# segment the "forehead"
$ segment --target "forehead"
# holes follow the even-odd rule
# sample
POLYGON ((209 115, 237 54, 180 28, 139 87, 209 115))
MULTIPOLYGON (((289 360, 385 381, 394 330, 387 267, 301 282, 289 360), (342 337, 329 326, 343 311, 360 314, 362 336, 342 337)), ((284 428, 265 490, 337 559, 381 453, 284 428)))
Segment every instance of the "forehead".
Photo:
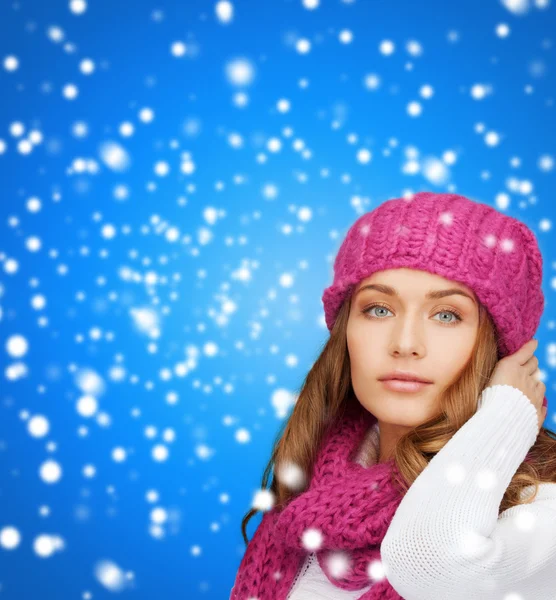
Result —
POLYGON ((418 269, 402 268, 384 270, 374 273, 370 276, 363 279, 357 283, 353 290, 354 295, 361 288, 372 283, 380 283, 394 288, 398 291, 403 292, 404 286, 408 286, 412 291, 422 288, 423 293, 432 290, 441 290, 449 288, 454 289, 459 289, 466 292, 471 296, 476 299, 475 291, 463 283, 453 280, 445 278, 439 275, 418 269))

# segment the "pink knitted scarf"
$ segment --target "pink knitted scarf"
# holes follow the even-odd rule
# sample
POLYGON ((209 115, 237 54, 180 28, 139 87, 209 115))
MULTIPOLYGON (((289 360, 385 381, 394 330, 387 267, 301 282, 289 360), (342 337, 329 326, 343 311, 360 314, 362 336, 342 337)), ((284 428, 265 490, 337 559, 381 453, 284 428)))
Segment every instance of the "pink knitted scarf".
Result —
POLYGON ((353 460, 353 454, 359 447, 367 431, 377 419, 355 400, 324 438, 317 456, 309 487, 303 492, 295 496, 279 511, 277 507, 266 512, 243 556, 229 600, 286 600, 296 575, 310 550, 303 546, 303 533, 314 528, 321 534, 322 543, 316 553, 320 567, 334 585, 345 590, 357 590, 373 585, 368 591, 363 592, 359 600, 398 600, 402 597, 395 591, 385 577, 373 580, 371 576, 372 563, 380 560, 380 544, 403 496, 390 480, 392 469, 396 468, 393 461, 363 466, 353 460), (335 554, 348 559, 348 570, 336 579, 327 564, 335 554))

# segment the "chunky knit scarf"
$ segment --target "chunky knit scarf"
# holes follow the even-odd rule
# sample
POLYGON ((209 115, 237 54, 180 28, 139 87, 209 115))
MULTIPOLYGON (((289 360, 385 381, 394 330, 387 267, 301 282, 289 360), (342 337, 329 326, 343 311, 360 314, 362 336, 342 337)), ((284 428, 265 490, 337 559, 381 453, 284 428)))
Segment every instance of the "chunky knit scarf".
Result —
POLYGON ((391 481, 392 469, 396 469, 393 461, 364 466, 353 460, 353 455, 376 418, 355 400, 324 438, 317 455, 309 487, 303 492, 295 496, 280 511, 276 507, 266 512, 243 556, 229 600, 286 600, 294 580, 308 553, 315 551, 319 564, 329 581, 339 588, 346 590, 355 590, 372 587, 361 594, 360 600, 398 600, 402 597, 393 589, 384 574, 377 576, 378 569, 373 564, 380 566, 380 544, 403 496, 391 481), (317 550, 311 544, 316 537, 321 542, 317 550), (338 571, 337 564, 347 566, 343 571, 338 571))

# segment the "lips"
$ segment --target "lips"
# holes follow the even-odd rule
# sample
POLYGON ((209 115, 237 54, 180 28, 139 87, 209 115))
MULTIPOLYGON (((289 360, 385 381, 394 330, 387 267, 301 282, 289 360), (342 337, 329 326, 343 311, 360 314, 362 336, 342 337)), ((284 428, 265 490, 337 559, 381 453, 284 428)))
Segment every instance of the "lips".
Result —
POLYGON ((408 381, 412 381, 422 383, 432 383, 432 381, 422 378, 411 373, 404 373, 399 371, 397 372, 392 372, 387 374, 379 379, 380 381, 389 380, 408 381))
POLYGON ((420 382, 413 380, 385 379, 380 381, 383 383, 384 387, 394 392, 416 392, 424 389, 427 385, 431 385, 431 383, 420 382))
POLYGON ((429 383, 425 381, 419 379, 409 378, 392 377, 388 378, 381 379, 383 380, 402 381, 407 381, 423 383, 429 383))

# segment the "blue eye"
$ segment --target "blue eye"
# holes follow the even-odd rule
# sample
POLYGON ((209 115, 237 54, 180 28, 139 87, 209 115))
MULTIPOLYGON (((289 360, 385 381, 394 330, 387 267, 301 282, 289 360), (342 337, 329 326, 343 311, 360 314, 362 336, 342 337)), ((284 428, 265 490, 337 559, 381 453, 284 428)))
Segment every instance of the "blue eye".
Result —
MULTIPOLYGON (((456 325, 463 320, 460 314, 456 311, 452 309, 448 310, 444 309, 437 312, 435 316, 443 313, 452 314, 456 319, 449 322, 441 321, 444 325, 448 326, 452 326, 456 325)), ((368 307, 362 311, 367 318, 381 320, 381 318, 370 314, 370 311, 374 308, 379 307, 389 311, 388 307, 382 304, 376 303, 368 307)))

